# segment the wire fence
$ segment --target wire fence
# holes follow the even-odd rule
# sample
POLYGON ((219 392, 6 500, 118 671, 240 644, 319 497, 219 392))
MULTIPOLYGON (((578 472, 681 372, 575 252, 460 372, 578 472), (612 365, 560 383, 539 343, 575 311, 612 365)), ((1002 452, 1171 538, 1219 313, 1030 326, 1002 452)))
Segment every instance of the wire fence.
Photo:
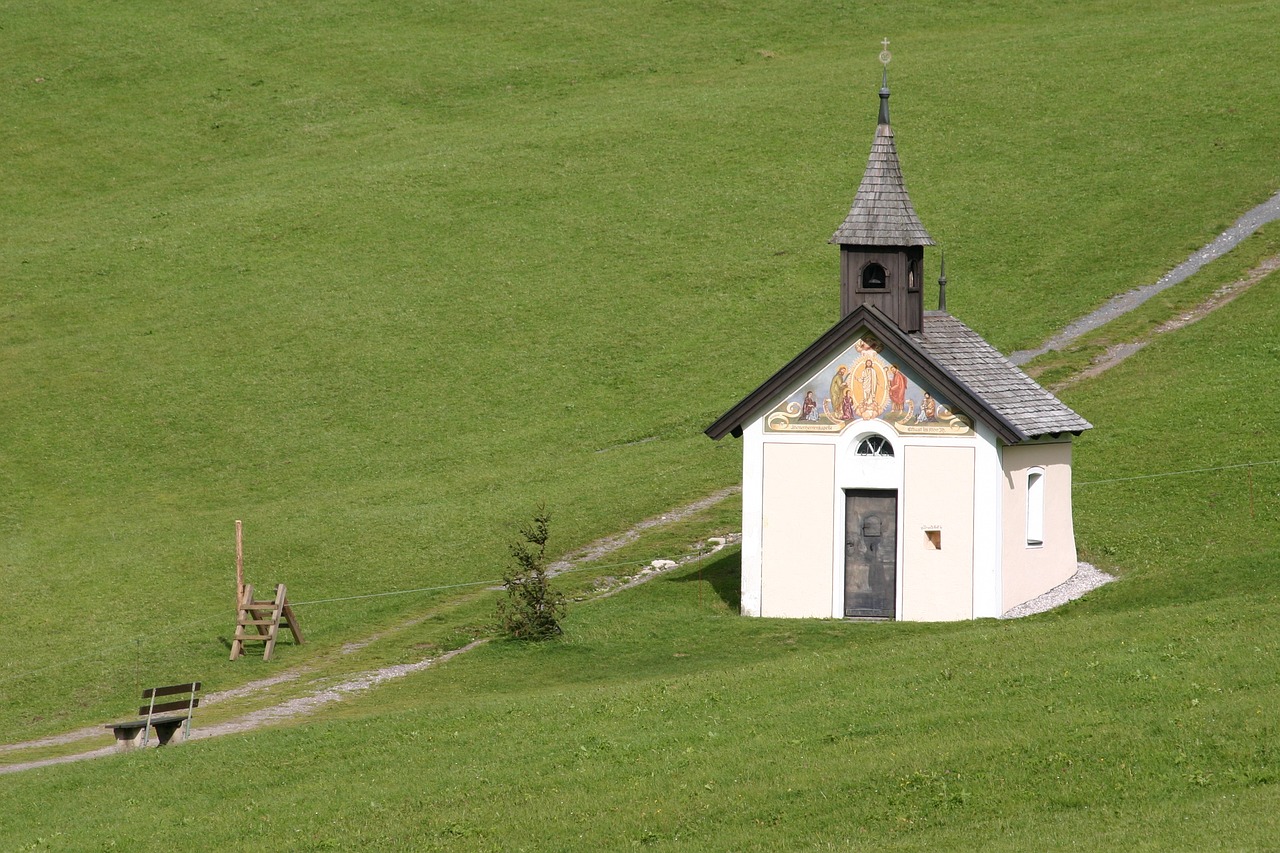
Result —
MULTIPOLYGON (((501 578, 401 590, 393 590, 295 602, 291 605, 297 608, 407 595, 424 594, 465 588, 501 585, 505 581, 501 578)), ((1280 465, 1280 459, 1172 471, 1072 483, 1074 487, 1084 487, 1188 475, 1280 465)), ((0 685, 76 663, 103 658, 114 652, 138 645, 135 639, 99 648, 94 652, 70 658, 64 658, 48 665, 0 677, 0 685)), ((634 560, 602 565, 590 563, 556 572, 560 575, 590 570, 594 571, 630 567, 652 563, 652 560, 634 560)), ((170 634, 181 629, 189 630, 216 621, 222 621, 224 616, 213 616, 169 626, 154 631, 151 637, 170 634)))
POLYGON ((1280 464, 1280 460, 1269 460, 1265 461, 1252 462, 1177 471, 1164 472, 1074 483, 1073 485, 1079 487, 1150 479, 1175 476, 1259 467, 1280 464))
MULTIPOLYGON (((289 603, 293 608, 405 595, 420 594, 472 587, 499 586, 505 582, 503 578, 401 590, 395 590, 289 603)), ((93 652, 69 658, 63 658, 47 665, 25 670, 0 677, 0 685, 78 663, 107 658, 111 653, 130 648, 137 648, 138 639, 96 648, 93 652)), ((147 639, 154 639, 182 630, 194 629, 212 622, 226 621, 227 617, 220 615, 174 624, 152 631, 147 639)), ((604 570, 652 564, 653 560, 642 559, 610 564, 598 565, 590 563, 562 570, 555 574, 560 575, 592 570, 604 570)))
MULTIPOLYGON (((350 601, 445 590, 481 586, 496 586, 505 583, 503 578, 406 590, 397 590, 299 602, 290 604, 295 608, 311 605, 350 601)), ((601 570, 653 563, 653 560, 635 560, 620 563, 601 565, 589 564, 556 572, 555 576, 589 570, 601 570)))

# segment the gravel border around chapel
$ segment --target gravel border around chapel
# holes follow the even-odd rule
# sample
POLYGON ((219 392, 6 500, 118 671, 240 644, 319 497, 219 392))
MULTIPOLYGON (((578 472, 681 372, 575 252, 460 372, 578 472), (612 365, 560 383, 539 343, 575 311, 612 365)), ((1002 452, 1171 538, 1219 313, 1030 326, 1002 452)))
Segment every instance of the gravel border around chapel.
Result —
POLYGON ((1004 613, 1001 618, 1010 619, 1023 617, 1038 613, 1045 612, 1082 596, 1088 592, 1114 580, 1115 577, 1099 570, 1089 563, 1079 561, 1077 571, 1068 580, 1047 592, 1004 613))

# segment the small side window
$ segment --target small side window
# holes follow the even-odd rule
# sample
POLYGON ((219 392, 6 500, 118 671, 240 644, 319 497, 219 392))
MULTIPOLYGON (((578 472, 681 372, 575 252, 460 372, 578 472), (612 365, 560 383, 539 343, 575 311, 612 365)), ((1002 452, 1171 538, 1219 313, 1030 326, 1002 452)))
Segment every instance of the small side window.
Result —
POLYGON ((1028 547, 1036 547, 1044 545, 1044 470, 1038 468, 1030 470, 1027 475, 1026 540, 1028 547))

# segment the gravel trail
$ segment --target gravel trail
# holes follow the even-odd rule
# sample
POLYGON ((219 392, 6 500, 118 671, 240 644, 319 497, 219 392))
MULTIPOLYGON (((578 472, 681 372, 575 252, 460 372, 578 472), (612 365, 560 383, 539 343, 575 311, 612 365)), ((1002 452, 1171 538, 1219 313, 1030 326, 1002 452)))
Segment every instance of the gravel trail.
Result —
POLYGON ((1080 381, 1095 377, 1115 366, 1142 349, 1156 336, 1181 329, 1202 319, 1227 304, 1272 273, 1280 269, 1280 254, 1266 259, 1247 273, 1245 277, 1220 287, 1197 306, 1165 322, 1137 340, 1114 344, 1099 356, 1095 357, 1090 365, 1078 373, 1050 386, 1049 390, 1055 394, 1080 381))
POLYGON ((1073 322, 1036 349, 1015 351, 1008 357, 1015 365, 1023 365, 1038 356, 1059 349, 1085 334, 1138 307, 1157 294, 1185 280, 1205 265, 1226 253, 1263 225, 1280 218, 1280 191, 1270 199, 1247 212, 1214 240, 1152 284, 1139 287, 1116 296, 1091 313, 1073 322))
MULTIPOLYGON (((424 670, 476 649, 488 642, 489 638, 479 638, 460 648, 430 658, 359 673, 327 685, 318 685, 310 693, 246 713, 231 720, 207 726, 193 726, 189 737, 193 740, 247 732, 309 714, 322 707, 396 679, 424 670)), ((588 600, 602 599, 644 583, 683 565, 708 557, 741 539, 736 533, 725 537, 710 539, 695 552, 674 560, 658 560, 625 579, 613 579, 613 583, 591 595, 588 600)), ((0 766, 0 775, 119 754, 113 745, 75 754, 0 766)), ((221 693, 212 693, 201 704, 207 706, 220 700, 248 695, 278 683, 297 679, 301 672, 289 671, 221 693)), ((67 743, 101 736, 104 730, 99 726, 91 726, 62 735, 0 747, 6 751, 67 743)), ((724 490, 664 516, 642 522, 627 533, 686 516, 697 510, 713 504, 739 490, 735 488, 724 490)), ((593 560, 632 541, 636 537, 624 534, 586 546, 580 553, 591 553, 593 560)))

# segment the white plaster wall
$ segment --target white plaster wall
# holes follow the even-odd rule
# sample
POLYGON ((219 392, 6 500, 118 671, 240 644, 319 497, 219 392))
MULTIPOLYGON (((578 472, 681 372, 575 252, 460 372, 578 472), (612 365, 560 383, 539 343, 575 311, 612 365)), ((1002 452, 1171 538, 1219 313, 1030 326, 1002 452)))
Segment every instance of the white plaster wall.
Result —
POLYGON ((1068 579, 1078 568, 1073 526, 1071 482, 1072 474, 1071 445, 1069 441, 1053 442, 1029 442, 1003 448, 1003 586, 1002 607, 1007 610, 1038 596, 1068 579), (1028 546, 1026 539, 1027 472, 1036 467, 1044 468, 1044 540, 1041 546, 1028 546))
POLYGON ((741 566, 740 612, 747 616, 760 616, 761 586, 761 537, 763 482, 763 429, 761 419, 751 421, 744 427, 742 440, 743 444, 743 534, 740 559, 741 566))
POLYGON ((974 517, 975 451, 974 447, 921 445, 906 446, 904 462, 904 486, 900 501, 902 508, 899 533, 903 557, 899 573, 901 592, 901 619, 913 621, 950 621, 972 618, 973 612, 974 578, 974 517), (928 547, 927 530, 941 531, 941 549, 928 547))
POLYGON ((831 566, 830 544, 834 536, 835 448, 832 444, 766 441, 763 446, 763 479, 761 541, 761 615, 777 617, 825 617, 830 615, 831 566))
MULTIPOLYGON (((853 424, 841 434, 765 434, 761 417, 743 427, 743 519, 741 611, 744 615, 803 615, 842 618, 844 605, 844 489, 862 488, 894 490, 899 493, 898 580, 897 618, 922 620, 957 619, 998 615, 1003 612, 1002 547, 1005 478, 1001 470, 1001 451, 994 433, 979 423, 974 436, 901 436, 885 423, 873 420, 853 424), (808 504, 815 525, 819 516, 825 516, 826 563, 822 578, 827 587, 820 608, 812 588, 798 594, 806 603, 795 601, 776 610, 764 600, 763 588, 786 574, 771 575, 763 560, 765 521, 766 446, 821 448, 833 455, 834 473, 826 500, 808 504), (948 456, 946 470, 939 471, 924 463, 917 471, 919 485, 932 490, 951 479, 943 504, 953 504, 968 513, 969 558, 967 587, 953 589, 946 596, 969 595, 968 604, 939 607, 918 596, 912 605, 905 602, 907 548, 923 542, 921 525, 931 523, 917 520, 913 529, 907 516, 904 462, 908 454, 923 450, 926 463, 930 452, 958 450, 967 455, 968 465, 958 481, 948 473, 956 457, 948 456), (894 457, 858 457, 856 445, 871 433, 885 437, 895 449, 894 457)), ((915 564, 916 569, 938 569, 934 554, 915 564)), ((797 484, 781 483, 776 494, 797 493, 797 484)), ((809 564, 803 583, 817 582, 818 572, 809 564)), ((955 536, 948 536, 943 549, 954 555, 955 536)), ((925 516, 939 517, 927 502, 922 505, 925 516)), ((785 467, 785 450, 770 469, 785 467)), ((963 520, 950 519, 947 523, 950 534, 963 520)), ((778 587, 777 593, 784 603, 788 594, 778 587)))
POLYGON ((1004 613, 1002 571, 1003 485, 1000 442, 994 432, 984 424, 976 424, 974 495, 973 602, 972 617, 977 618, 995 618, 1004 613))

